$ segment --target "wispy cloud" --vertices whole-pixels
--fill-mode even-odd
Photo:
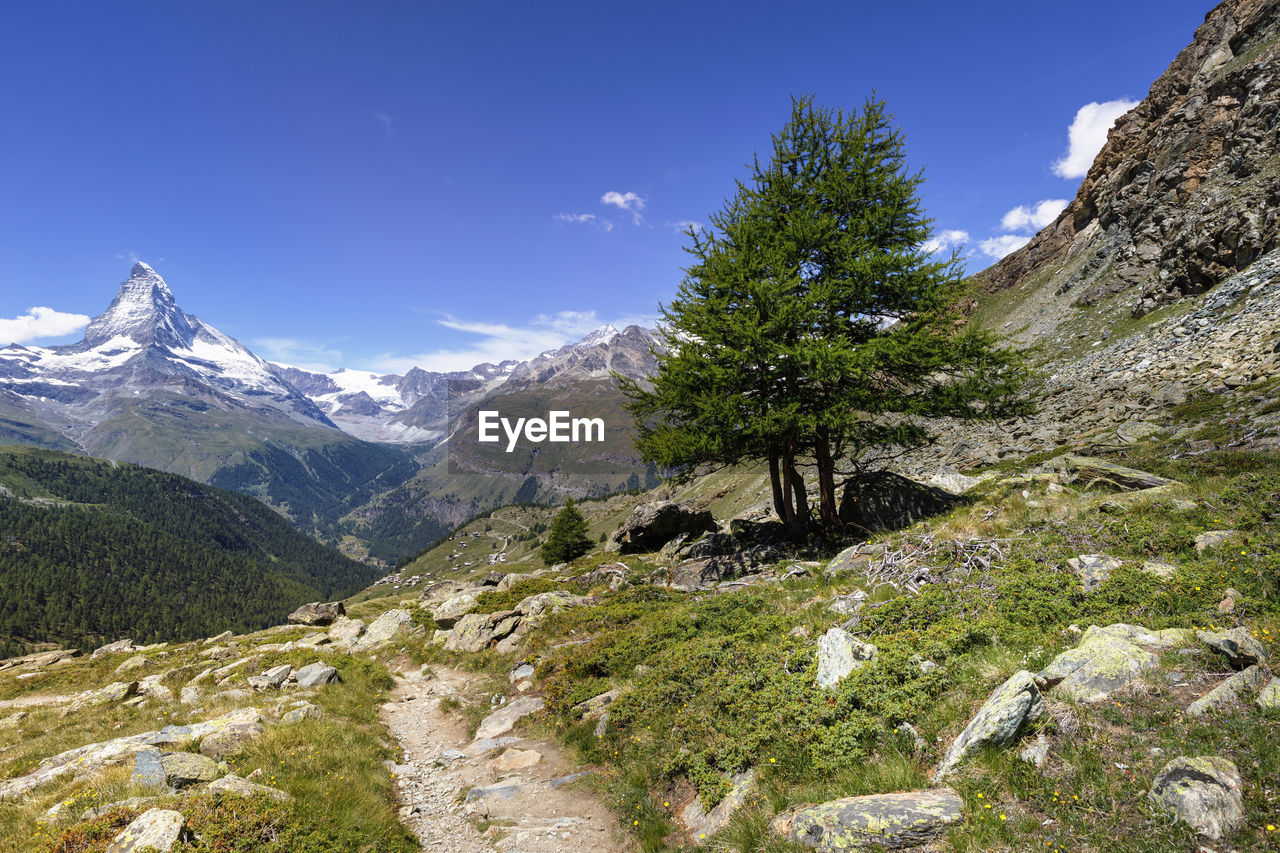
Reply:
[[[87,315],[62,312],[46,307],[32,307],[24,314],[14,318],[0,318],[0,346],[11,343],[22,344],[31,343],[39,339],[61,337],[78,332],[86,327],[90,320]]]
[[[385,136],[388,140],[393,138],[394,130],[392,118],[386,113],[375,111],[371,111],[371,115],[382,125]]]
[[[576,214],[566,213],[557,213],[553,218],[558,221],[568,223],[588,223],[593,221],[597,218],[595,214],[587,213],[580,213]]]
[[[343,367],[343,352],[326,343],[303,339],[283,337],[256,338],[252,342],[253,350],[261,357],[269,361],[310,371],[328,373]]]
[[[703,226],[700,222],[693,220],[682,220],[678,221],[665,223],[665,227],[677,233],[687,233],[691,231],[695,233],[699,233],[703,231]]]
[[[652,326],[656,323],[656,316],[628,316],[606,320],[593,311],[577,311],[568,310],[550,314],[540,314],[521,325],[514,325],[473,321],[447,315],[437,321],[440,326],[474,336],[475,340],[457,348],[442,348],[414,355],[391,353],[380,354],[363,367],[377,372],[402,374],[416,366],[429,371],[450,371],[465,370],[481,363],[499,363],[506,360],[526,360],[544,351],[551,350],[580,339],[590,332],[608,323],[620,328],[633,324]]]
[[[1032,238],[1028,235],[1006,234],[980,241],[979,248],[983,253],[997,260],[1001,259],[1027,244]]]
[[[957,229],[950,229],[941,231],[922,244],[921,248],[927,255],[942,251],[946,251],[963,246],[969,241],[970,235],[968,231]]]
[[[1081,178],[1085,176],[1095,157],[1105,144],[1108,132],[1118,118],[1135,106],[1139,102],[1125,99],[1119,99],[1103,102],[1093,102],[1086,104],[1079,109],[1068,130],[1069,144],[1067,153],[1053,164],[1052,169],[1055,174],[1063,178]]]

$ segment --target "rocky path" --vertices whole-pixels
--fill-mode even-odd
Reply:
[[[458,853],[495,850],[510,853],[571,853],[578,851],[624,852],[634,848],[622,840],[615,816],[593,792],[573,783],[575,773],[554,742],[523,739],[510,730],[495,738],[468,739],[463,717],[454,710],[441,710],[441,701],[453,697],[465,700],[469,675],[437,665],[424,676],[416,672],[401,675],[388,703],[382,707],[382,718],[404,751],[403,763],[395,767],[402,819],[419,838],[425,850]]]

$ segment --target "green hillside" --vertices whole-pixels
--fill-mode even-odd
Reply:
[[[280,515],[250,497],[150,469],[26,447],[4,447],[0,455],[0,637],[90,646],[104,639],[130,636],[138,640],[188,639],[229,630],[245,631],[276,623],[300,603],[344,595],[368,583],[376,572],[298,533]]]

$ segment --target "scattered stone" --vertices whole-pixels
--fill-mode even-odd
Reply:
[[[1242,594],[1233,588],[1228,588],[1225,593],[1223,599],[1217,604],[1217,610],[1224,615],[1234,613],[1238,605],[1238,602],[1243,599]]]
[[[588,596],[580,596],[558,590],[553,590],[525,597],[515,607],[515,612],[526,617],[533,618],[540,617],[544,614],[557,612],[566,607],[575,607],[590,603],[593,599]]]
[[[907,722],[903,722],[896,727],[896,731],[900,732],[911,740],[914,749],[917,754],[922,753],[929,748],[928,742],[922,737],[914,726]]]
[[[1220,711],[1227,707],[1241,703],[1245,695],[1260,686],[1268,675],[1262,667],[1255,665],[1247,668],[1226,679],[1187,708],[1186,713],[1192,716],[1199,716]]]
[[[338,669],[318,661],[301,668],[295,672],[295,678],[299,687],[310,688],[339,681]]]
[[[875,657],[877,653],[876,646],[861,641],[853,637],[841,628],[833,627],[819,640],[817,663],[817,683],[820,688],[833,688],[855,669],[860,667]]]
[[[1245,819],[1242,794],[1242,779],[1235,765],[1227,759],[1215,757],[1180,757],[1168,762],[1152,783],[1149,797],[1158,806],[1189,824],[1198,832],[1212,839],[1222,839],[1242,826]]]
[[[329,627],[328,634],[334,645],[343,648],[348,648],[356,644],[364,633],[366,626],[363,620],[342,618]]]
[[[220,773],[217,763],[205,755],[187,752],[173,752],[167,753],[150,750],[137,752],[132,779],[135,783],[152,787],[166,787],[172,790],[178,790],[196,784],[213,781]]]
[[[869,846],[895,849],[920,846],[935,840],[962,817],[963,801],[950,787],[931,790],[844,798],[813,806],[804,806],[782,813],[770,823],[771,830],[778,835],[823,853],[843,853]]]
[[[66,716],[88,707],[121,702],[137,695],[139,687],[139,681],[116,682],[99,689],[87,691],[77,695],[63,711],[61,715]]]
[[[1266,657],[1265,651],[1259,642],[1243,627],[1237,627],[1227,631],[1200,631],[1195,635],[1214,651],[1226,657],[1230,665],[1236,669],[1243,669],[1265,661]]]
[[[581,779],[595,775],[600,771],[593,769],[588,769],[565,776],[556,778],[549,781],[548,784],[552,789],[558,789]]]
[[[115,671],[117,675],[129,672],[150,666],[155,662],[143,655],[136,655],[126,660],[117,667]]]
[[[465,801],[469,803],[489,797],[497,797],[501,799],[511,799],[525,788],[517,781],[508,780],[486,786],[479,786],[471,788],[466,794]]]
[[[279,689],[289,678],[293,673],[293,667],[287,663],[271,668],[256,676],[250,676],[247,680],[251,688],[256,690]]]
[[[668,501],[658,501],[638,506],[618,530],[608,539],[611,545],[623,553],[655,552],[680,533],[696,535],[717,530],[714,518],[710,510],[696,510],[689,506]]]
[[[1042,768],[1047,761],[1050,747],[1050,741],[1046,734],[1042,732],[1037,735],[1035,740],[1019,751],[1019,758],[1023,761],[1029,763],[1038,768]]]
[[[903,528],[923,519],[946,512],[961,502],[954,494],[939,488],[915,482],[898,474],[886,471],[867,472],[846,483],[839,509],[839,515],[842,522],[869,532]]]
[[[1176,573],[1177,567],[1171,564],[1155,561],[1145,561],[1141,567],[1141,571],[1166,579],[1172,578]]]
[[[1238,544],[1242,541],[1242,535],[1237,530],[1212,530],[1200,533],[1195,538],[1194,543],[1197,551],[1202,552],[1206,550],[1232,546]]]
[[[385,612],[372,622],[353,648],[363,651],[368,651],[378,648],[391,642],[401,635],[411,636],[423,633],[424,629],[414,623],[409,612],[402,609],[393,609]]]
[[[200,744],[200,754],[218,759],[240,752],[244,744],[262,734],[263,730],[261,712],[254,708],[246,708],[218,719],[220,724],[202,737]]]
[[[1166,648],[1186,642],[1191,632],[1175,629],[1151,632],[1144,628],[1117,623],[1108,627],[1089,626],[1078,646],[1059,655],[1035,677],[1047,688],[1051,688],[1075,700],[1087,703],[1102,701],[1158,664],[1157,656],[1142,646]]]
[[[1256,699],[1256,703],[1262,710],[1275,710],[1280,709],[1280,676],[1273,679],[1265,685],[1259,693]]]
[[[527,662],[521,662],[511,669],[509,673],[509,683],[513,683],[532,678],[535,672],[535,667],[531,664]]]
[[[543,709],[545,705],[543,699],[532,697],[523,697],[517,699],[486,717],[481,723],[476,732],[476,739],[495,738],[511,730],[517,721],[526,716]]]
[[[1068,454],[1053,460],[1054,467],[1066,474],[1066,483],[1080,482],[1086,490],[1099,487],[1119,491],[1135,491],[1174,485],[1177,481],[1119,465],[1100,459]]]
[[[984,481],[980,478],[967,476],[960,473],[952,466],[943,466],[924,481],[926,485],[934,486],[954,495],[962,495]]]
[[[310,703],[304,703],[293,709],[285,713],[281,718],[282,724],[295,724],[310,719],[318,719],[322,717],[322,713],[319,708]]]
[[[1042,718],[1045,713],[1045,704],[1036,683],[1036,678],[1028,671],[1020,670],[1004,682],[988,699],[949,748],[934,776],[935,781],[940,781],[973,750],[986,746],[1007,746],[1016,740],[1024,725]]]
[[[181,837],[185,824],[185,818],[180,812],[157,808],[152,808],[142,814],[129,824],[113,841],[105,853],[141,853],[145,850],[168,853]]]
[[[122,639],[95,649],[91,656],[91,660],[95,660],[101,656],[108,654],[119,653],[128,653],[136,650],[131,639]]]
[[[868,597],[865,591],[859,589],[847,594],[835,596],[828,605],[826,609],[839,615],[850,615],[860,610]]]
[[[511,772],[529,768],[540,762],[542,758],[542,754],[534,750],[524,750],[512,748],[508,748],[498,756],[490,760],[490,767],[499,772]]]
[[[208,638],[203,641],[201,645],[212,645],[230,640],[235,636],[233,631],[227,630],[213,637]]]
[[[445,642],[445,648],[450,651],[470,653],[477,653],[487,648],[493,642],[509,635],[514,631],[520,620],[519,614],[513,610],[482,614],[468,614],[462,617],[453,628]]]
[[[283,791],[276,788],[255,783],[234,774],[229,774],[209,784],[208,789],[209,793],[249,797],[261,794],[280,802],[285,802],[293,799],[290,795]]]
[[[1084,593],[1091,593],[1095,590],[1110,577],[1111,573],[1122,565],[1122,561],[1111,556],[1099,554],[1083,554],[1068,560],[1067,564],[1075,574],[1081,578]]]
[[[442,628],[453,628],[462,617],[466,615],[474,608],[477,595],[476,592],[461,594],[448,598],[434,608],[431,613],[433,620]]]
[[[756,771],[752,769],[729,777],[730,791],[718,804],[709,811],[704,811],[700,796],[696,796],[680,812],[679,819],[691,838],[700,841],[710,837],[726,826],[734,813],[756,789]]]
[[[314,602],[299,607],[289,615],[287,620],[290,624],[312,626],[326,626],[332,624],[345,615],[345,606],[340,602],[326,603]]]

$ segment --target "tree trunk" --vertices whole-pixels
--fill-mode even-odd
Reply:
[[[790,504],[787,500],[787,494],[784,489],[779,466],[779,456],[777,452],[770,451],[768,459],[774,509],[780,521],[785,524],[789,522],[792,516]]]
[[[824,531],[831,532],[839,530],[840,522],[835,492],[834,471],[835,462],[831,453],[828,430],[821,428],[817,432],[815,443],[815,453],[819,484],[819,514]]]
[[[784,477],[789,483],[794,502],[794,515],[791,521],[792,535],[798,539],[802,538],[807,531],[809,520],[809,511],[805,486],[803,478],[795,468],[794,458],[794,451],[788,448],[783,455],[782,463],[784,468]]]

